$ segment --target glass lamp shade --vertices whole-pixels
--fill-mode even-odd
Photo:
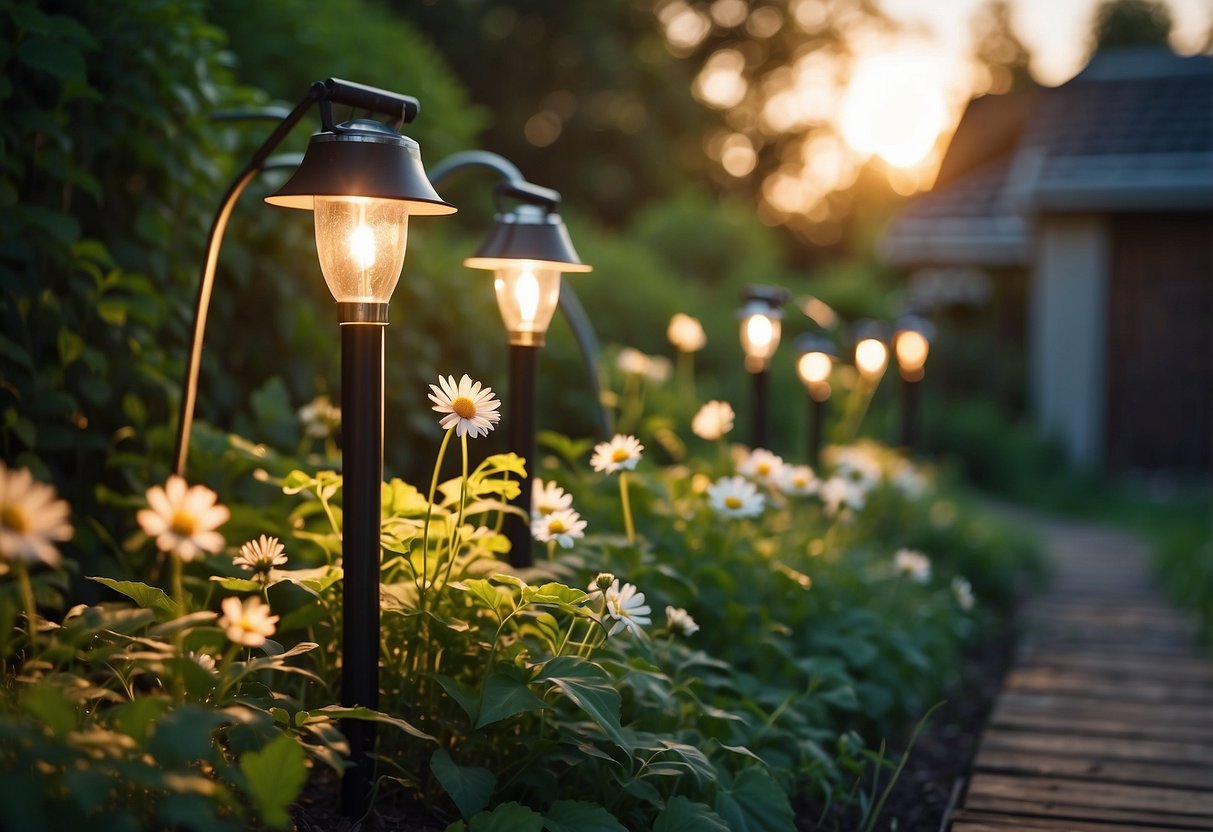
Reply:
[[[314,215],[317,252],[324,277],[333,297],[340,303],[388,303],[397,284],[405,256],[408,227],[408,203],[404,201],[358,197],[335,197],[315,196]]]
[[[781,318],[767,309],[763,311],[751,311],[742,318],[740,329],[740,339],[745,358],[746,370],[752,373],[763,372],[778,348],[781,336]]]
[[[832,369],[832,358],[827,353],[814,351],[802,354],[797,365],[798,373],[804,385],[809,386],[823,383],[829,380]]]
[[[541,346],[559,300],[561,272],[549,264],[542,264],[527,260],[510,262],[495,269],[495,287],[499,310],[511,344],[526,346]]]
[[[901,373],[905,379],[912,381],[920,379],[924,374],[923,370],[929,351],[929,343],[926,337],[920,332],[908,329],[900,331],[897,335],[894,346],[896,357]]]
[[[864,338],[855,345],[855,363],[858,370],[865,379],[872,381],[880,378],[886,369],[888,358],[888,349],[881,340],[874,338]]]

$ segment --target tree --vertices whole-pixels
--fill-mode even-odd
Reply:
[[[1090,41],[1090,53],[1110,48],[1151,45],[1167,45],[1173,22],[1168,8],[1157,0],[1104,0],[1096,10]]]
[[[1011,18],[1011,6],[1008,0],[992,0],[977,10],[972,19],[971,26],[974,43],[974,57],[988,73],[987,93],[1000,94],[1030,88],[1034,83],[1029,71],[1030,53],[1014,30]]]

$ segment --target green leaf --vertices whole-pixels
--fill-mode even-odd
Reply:
[[[46,73],[62,81],[84,82],[85,78],[85,63],[79,51],[64,43],[47,37],[33,36],[27,38],[22,42],[18,52],[21,62],[30,67]]]
[[[653,832],[731,832],[729,825],[709,807],[701,803],[694,802],[682,796],[675,796],[668,801],[666,806],[653,824]]]
[[[500,804],[491,812],[480,812],[469,821],[469,832],[541,832],[543,825],[543,817],[534,811],[515,802]]]
[[[474,692],[456,680],[448,676],[435,673],[434,677],[446,692],[461,708],[467,715],[471,723],[475,722],[478,716],[480,704],[478,698]]]
[[[211,576],[210,580],[218,583],[221,587],[230,591],[239,592],[260,592],[262,589],[262,584],[256,581],[237,577],[231,577]]]
[[[556,604],[564,608],[572,608],[581,603],[587,597],[587,593],[579,589],[569,587],[563,584],[555,582],[551,582],[538,587],[526,587],[522,593],[522,599],[524,603],[543,603]]]
[[[550,706],[532,692],[526,684],[511,676],[498,673],[487,678],[484,683],[478,717],[474,727],[478,729],[487,725],[525,711],[550,708]]]
[[[89,577],[88,579],[101,584],[131,598],[135,603],[144,608],[150,609],[158,613],[158,618],[165,620],[176,617],[181,613],[175,603],[160,589],[140,582],[130,581],[121,581],[100,577]]]
[[[415,727],[406,721],[363,706],[351,708],[332,705],[308,711],[307,723],[322,719],[353,719],[377,722],[398,728],[415,737],[432,742],[437,742],[434,737]]]
[[[784,832],[794,828],[794,814],[784,791],[765,769],[758,767],[749,767],[739,773],[730,789],[719,789],[715,804],[716,812],[726,821],[733,832]]]
[[[168,713],[156,722],[147,748],[162,768],[173,768],[192,764],[200,760],[214,761],[217,752],[212,741],[213,730],[230,721],[229,717],[209,707],[187,703]]]
[[[240,768],[245,778],[250,795],[263,822],[274,828],[284,828],[290,820],[287,808],[295,801],[307,778],[304,752],[295,739],[284,733],[260,750],[247,752],[240,759]]]
[[[602,806],[584,801],[558,800],[547,810],[544,821],[544,827],[550,832],[626,832],[626,828]]]
[[[473,596],[479,602],[493,612],[500,622],[508,612],[507,608],[512,607],[512,600],[486,579],[470,579],[451,586],[463,589]]]
[[[56,738],[62,738],[77,727],[77,708],[59,688],[47,682],[40,682],[25,689],[21,698],[22,705],[26,711],[48,727]]]
[[[629,745],[623,736],[620,721],[620,696],[607,672],[595,663],[577,657],[563,656],[548,661],[534,681],[551,683],[557,687],[571,700],[580,707],[598,724],[611,740],[625,750],[629,750]]]
[[[455,804],[464,818],[469,818],[483,808],[488,802],[496,783],[496,779],[492,772],[480,767],[463,767],[456,765],[445,748],[438,748],[431,757],[431,771]]]

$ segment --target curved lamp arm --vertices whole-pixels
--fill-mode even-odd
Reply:
[[[586,380],[594,397],[599,432],[604,439],[611,435],[612,429],[609,413],[602,405],[601,385],[597,370],[601,348],[590,319],[568,281],[562,281],[559,299],[559,307],[571,329],[582,356]],[[519,190],[519,194],[559,203],[559,193],[528,183],[517,167],[504,157],[490,151],[474,150],[455,153],[440,161],[428,170],[430,181],[437,186],[473,168],[485,168],[498,174],[508,186]]]
[[[420,106],[416,98],[330,77],[312,84],[304,98],[291,111],[276,108],[240,113],[224,113],[219,116],[226,121],[236,118],[263,118],[277,120],[278,124],[226,190],[209,232],[205,259],[195,304],[194,323],[190,352],[184,380],[174,456],[173,473],[182,477],[186,467],[208,311],[222,238],[235,203],[248,184],[265,169],[287,166],[294,157],[269,157],[314,103],[320,103],[326,112],[333,102],[390,116],[395,122],[410,122],[417,116]]]

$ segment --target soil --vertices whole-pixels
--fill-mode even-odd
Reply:
[[[963,787],[982,730],[1012,658],[1015,640],[1011,633],[980,646],[970,657],[957,689],[921,732],[905,767],[889,796],[873,832],[939,832]],[[409,807],[377,805],[375,813],[357,825],[339,815],[339,783],[328,769],[318,766],[299,800],[293,808],[294,832],[441,832],[445,826]],[[854,832],[862,828],[862,818],[854,811],[833,807],[823,818],[821,807],[803,803],[797,807],[797,831]],[[889,754],[891,760],[901,759],[901,747]],[[906,740],[914,727],[907,727]]]

